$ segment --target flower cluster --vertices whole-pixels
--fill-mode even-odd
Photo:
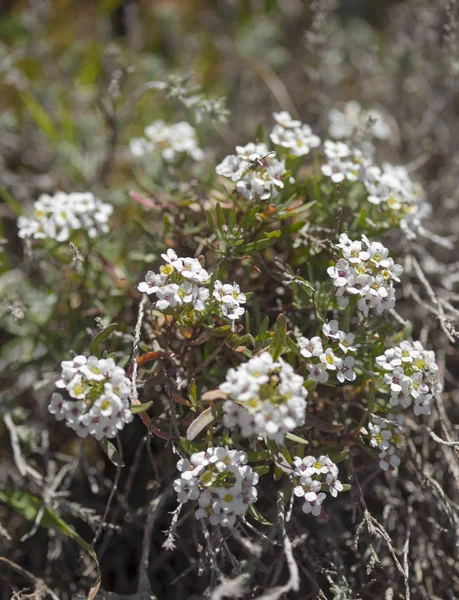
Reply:
[[[346,180],[353,182],[358,181],[360,176],[361,170],[366,161],[364,158],[361,150],[354,148],[343,142],[334,142],[327,139],[324,143],[324,151],[327,162],[321,166],[321,170],[324,175],[331,178],[334,183],[340,183]]]
[[[401,431],[404,420],[403,415],[393,415],[389,414],[387,419],[383,419],[373,415],[371,421],[368,425],[371,434],[370,443],[371,446],[379,449],[380,467],[386,471],[390,468],[393,469],[399,466],[401,461],[399,456],[396,454],[396,450],[402,448],[404,444],[404,438]]]
[[[357,308],[366,318],[371,310],[379,315],[395,306],[395,293],[393,282],[400,282],[399,276],[402,272],[402,266],[394,263],[393,259],[389,256],[389,251],[380,242],[370,242],[364,234],[361,241],[352,241],[347,234],[343,233],[339,239],[340,243],[336,245],[340,252],[340,257],[335,266],[328,267],[327,272],[333,281],[338,299],[339,306],[346,307],[349,303],[349,295],[358,297]]]
[[[48,411],[53,414],[58,421],[66,419],[66,425],[74,430],[81,437],[85,437],[89,434],[95,436],[99,440],[105,437],[112,438],[128,423],[134,418],[129,407],[129,398],[131,394],[131,382],[125,375],[124,369],[116,366],[112,358],[100,359],[94,356],[87,357],[79,355],[72,360],[61,362],[61,378],[56,383],[56,387],[62,390],[66,390],[71,400],[64,399],[61,393],[54,393]]]
[[[384,378],[384,383],[390,387],[390,402],[392,406],[409,407],[414,400],[413,412],[417,416],[423,414],[430,415],[433,395],[441,390],[441,386],[438,380],[438,367],[435,361],[435,355],[433,351],[425,350],[419,341],[412,342],[402,341],[399,346],[389,349],[382,355],[376,358],[376,362],[381,370],[385,371]]]
[[[304,378],[295,373],[292,367],[280,358],[275,362],[269,352],[264,352],[236,368],[229,369],[226,376],[226,381],[218,387],[229,397],[224,404],[224,425],[231,429],[238,425],[243,437],[249,437],[255,435],[260,435],[279,442],[283,441],[285,434],[304,424],[305,418],[307,390],[303,387],[304,383]]]
[[[222,162],[216,167],[216,173],[235,182],[237,191],[247,199],[264,201],[277,196],[278,190],[284,187],[283,178],[286,172],[285,161],[274,158],[264,143],[250,143],[244,146],[236,146],[236,154],[226,156]]]
[[[292,118],[288,112],[284,111],[278,113],[274,113],[273,116],[277,123],[274,127],[270,134],[270,138],[273,143],[284,148],[288,149],[289,154],[296,156],[303,156],[308,154],[312,148],[318,147],[321,143],[320,137],[314,135],[310,126]]]
[[[245,515],[250,505],[257,501],[257,492],[258,474],[247,464],[247,456],[243,451],[229,450],[223,447],[210,447],[203,451],[192,454],[189,460],[183,458],[178,461],[177,467],[181,474],[174,482],[174,488],[181,504],[191,501],[198,501],[199,507],[194,514],[197,519],[207,519],[212,525],[233,526],[237,518]]]
[[[326,492],[329,492],[333,497],[337,496],[338,492],[343,491],[343,486],[338,477],[339,472],[336,464],[327,455],[323,455],[318,458],[311,456],[307,456],[303,458],[297,457],[293,457],[293,463],[295,468],[293,477],[295,486],[293,492],[295,496],[304,499],[304,503],[302,507],[303,513],[311,514],[318,517],[322,511],[322,504],[326,497]]]
[[[60,242],[67,241],[73,232],[79,230],[85,230],[89,237],[94,238],[100,233],[105,233],[109,232],[108,220],[113,211],[113,205],[104,203],[90,192],[81,193],[75,192],[69,194],[62,192],[58,192],[53,196],[42,194],[34,204],[34,213],[33,217],[20,216],[18,220],[18,237],[23,238],[32,238],[37,239],[50,238]]]
[[[400,216],[402,220],[401,225],[406,231],[415,230],[419,225],[418,221],[429,212],[429,206],[425,200],[425,194],[421,185],[411,179],[405,166],[395,166],[385,163],[381,168],[375,165],[370,165],[366,168],[362,179],[368,193],[368,201],[373,204]]]
[[[212,296],[209,290],[211,276],[202,266],[199,259],[190,257],[179,258],[173,249],[168,249],[166,254],[161,255],[166,264],[161,266],[158,274],[148,270],[145,276],[145,280],[138,285],[138,290],[149,295],[155,294],[157,299],[155,305],[157,309],[162,311],[184,307],[189,311],[191,308],[199,312],[203,312],[209,309],[216,311],[218,315],[234,323],[238,319],[244,314],[245,309],[240,305],[246,303],[246,297],[237,284],[224,284],[218,280],[214,281]]]
[[[352,354],[358,351],[354,345],[355,335],[339,330],[337,321],[333,320],[322,325],[322,331],[325,341],[322,340],[320,336],[315,336],[310,339],[304,337],[298,338],[298,344],[301,356],[307,359],[307,367],[310,372],[308,380],[318,383],[326,383],[332,373],[340,383],[351,382],[356,379],[356,374],[354,370],[355,360]]]
[[[188,123],[183,121],[173,124],[167,124],[161,120],[156,120],[144,130],[145,137],[141,138],[134,138],[130,140],[130,148],[131,152],[134,156],[138,157],[154,153],[161,153],[162,158],[167,162],[173,162],[179,157],[183,155],[188,155],[193,159],[198,161],[203,159],[204,154],[201,148],[199,147],[195,129]]]
[[[328,114],[329,124],[329,132],[330,136],[336,139],[360,137],[367,132],[377,139],[386,140],[391,136],[391,129],[385,118],[381,112],[375,109],[364,110],[358,101],[352,100],[345,104],[343,110],[335,109],[331,109]]]

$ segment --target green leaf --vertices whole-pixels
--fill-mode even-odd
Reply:
[[[22,215],[23,211],[21,205],[11,193],[7,190],[3,188],[0,188],[0,196],[5,202],[17,217],[18,216]]]
[[[26,92],[22,92],[21,98],[25,107],[38,126],[48,138],[49,140],[54,141],[58,140],[59,134],[53,122],[47,113],[36,99],[30,94]]]
[[[102,438],[99,442],[102,449],[109,459],[115,466],[119,467],[123,467],[126,465],[114,445],[106,438]]]
[[[258,510],[255,506],[254,504],[250,504],[248,510],[249,514],[258,522],[263,525],[268,526],[272,526],[272,523],[267,520]]]
[[[277,360],[281,354],[284,346],[287,328],[287,322],[284,315],[280,314],[278,317],[275,330],[273,339],[271,343],[270,349],[274,360]]]
[[[265,460],[271,458],[271,454],[270,452],[266,450],[261,450],[263,451],[248,451],[247,454],[247,458],[249,463]]]
[[[241,227],[244,229],[249,229],[255,219],[256,215],[260,214],[259,213],[260,207],[259,205],[255,205],[241,222]]]
[[[150,408],[153,403],[153,401],[149,401],[149,402],[138,404],[131,405],[130,409],[133,414],[138,414],[144,412],[145,412]]]
[[[230,212],[228,222],[228,226],[231,231],[235,226],[236,222],[236,211],[233,207]]]
[[[214,234],[219,238],[221,238],[221,234],[213,218],[212,212],[208,211],[206,213],[207,224],[208,222],[209,227]]]
[[[271,236],[249,243],[239,247],[240,252],[245,254],[249,254],[255,251],[263,250],[273,245],[278,237],[280,236],[281,232],[279,231],[273,231]]]
[[[218,418],[223,414],[223,403],[219,402],[212,407],[205,409],[190,425],[187,430],[186,439],[189,441],[193,440],[206,428]]]
[[[93,339],[90,345],[90,353],[95,356],[100,357],[100,352],[99,345],[111,335],[118,327],[117,323],[112,323],[105,328],[96,335]]]
[[[89,554],[96,564],[97,578],[96,584],[91,588],[88,597],[91,600],[95,597],[100,586],[101,574],[96,552],[92,546],[88,543],[69,525],[48,508],[45,508],[40,523],[40,527],[51,528],[74,540]],[[35,522],[38,514],[42,506],[42,500],[38,497],[24,491],[16,489],[2,489],[0,492],[0,501],[6,504],[24,517],[28,521]]]
[[[309,444],[309,442],[300,436],[297,435],[290,432],[287,432],[285,436],[289,440],[300,444],[307,445]]]
[[[275,231],[265,233],[265,237],[269,239],[276,239],[281,236],[281,231],[279,230],[273,230]]]
[[[225,225],[225,220],[223,210],[220,203],[216,203],[216,212],[217,222],[220,229]]]
[[[258,474],[260,476],[262,476],[270,472],[270,466],[268,465],[259,465],[261,466],[256,466],[252,467],[252,470]]]
[[[186,453],[189,456],[194,453],[204,451],[206,450],[206,446],[204,444],[200,444],[187,440],[183,437],[180,437],[180,444],[182,448]]]
[[[189,391],[189,395],[188,397],[193,406],[197,406],[197,390],[196,381],[193,377],[191,380]]]
[[[214,335],[219,337],[228,335],[231,331],[231,326],[229,325],[222,325],[224,326],[217,327],[205,326],[207,330],[213,334]]]
[[[339,463],[347,459],[349,455],[349,449],[346,449],[338,453],[336,453],[330,452],[329,455],[330,459],[335,463]]]

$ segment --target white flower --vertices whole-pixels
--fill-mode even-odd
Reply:
[[[323,347],[321,339],[317,336],[310,339],[302,337],[298,339],[298,344],[301,349],[300,353],[303,357],[308,358],[314,356],[316,357],[321,355],[323,352]]]
[[[297,121],[293,121],[288,113],[285,112],[281,113],[274,113],[275,118],[279,124],[275,125],[270,135],[271,141],[275,144],[288,149],[290,154],[297,156],[303,156],[309,153],[311,149],[319,146],[321,142],[320,138],[313,134],[310,126]]]
[[[364,110],[360,104],[354,100],[345,103],[343,111],[335,108],[329,111],[328,115],[329,121],[329,134],[335,139],[350,138],[355,135],[362,136],[366,128],[370,134],[379,139],[385,140],[391,137],[391,129],[382,113],[376,109]],[[368,128],[369,117],[374,123]]]
[[[342,351],[346,354],[348,352],[355,352],[357,349],[353,344],[356,336],[352,333],[346,333],[343,331],[339,331],[339,346]]]
[[[165,284],[166,278],[161,274],[156,274],[152,271],[148,271],[145,276],[145,281],[138,284],[138,290],[149,295],[156,292]]]
[[[257,491],[255,486],[258,482],[258,475],[252,471],[251,467],[246,465],[247,457],[245,453],[220,447],[210,447],[206,451],[193,454],[189,459],[179,459],[177,466],[182,475],[173,482],[180,503],[197,500],[199,507],[195,513],[195,519],[208,519],[212,525],[231,526],[236,522],[237,517],[243,516],[247,512],[249,505],[254,503],[257,499]],[[216,483],[219,477],[221,482]]]
[[[230,179],[235,182],[239,181],[244,173],[251,164],[239,156],[231,155],[227,155],[223,160],[216,168],[216,172],[217,174]]]
[[[340,306],[347,306],[349,302],[349,295],[360,295],[357,306],[362,315],[367,317],[371,311],[381,314],[395,306],[395,292],[392,281],[398,281],[402,270],[401,265],[396,265],[388,255],[387,249],[378,242],[370,242],[365,235],[360,241],[351,240],[346,233],[340,235],[340,243],[335,246],[340,252],[341,256],[335,266],[328,267],[327,272],[333,281]]]
[[[287,128],[296,128],[302,125],[301,121],[292,119],[291,115],[286,111],[282,111],[277,113],[273,113],[273,117],[282,127]]]
[[[294,471],[293,478],[293,482],[294,486],[293,491],[294,496],[305,499],[302,508],[303,512],[307,513],[311,513],[315,516],[319,516],[322,510],[321,506],[327,495],[321,490],[325,489],[334,497],[345,488],[338,479],[339,470],[337,466],[327,455],[323,455],[318,458],[311,456],[307,456],[303,458],[297,457],[293,458]]]
[[[257,159],[259,159],[268,154],[268,148],[265,143],[260,143],[256,144],[251,142],[243,146],[236,146],[236,151],[237,155],[251,162]]]
[[[345,380],[351,382],[356,379],[356,374],[353,369],[355,363],[355,359],[353,357],[347,356],[338,368],[337,371],[337,379],[343,384]]]
[[[174,308],[182,304],[182,300],[179,293],[179,286],[176,284],[169,284],[157,290],[156,294],[158,299],[156,303],[156,308],[163,311],[169,308]]]
[[[65,401],[62,395],[58,393],[53,393],[51,402],[48,407],[48,411],[55,416],[56,420],[60,421],[64,419],[67,413],[66,411],[66,407],[64,407]]]
[[[30,217],[19,217],[18,222],[19,231],[17,236],[24,238],[42,239],[47,237],[60,242],[67,241],[73,232],[84,229],[90,237],[95,237],[99,234],[109,232],[107,222],[113,211],[112,205],[104,203],[89,192],[81,193],[75,192],[68,194],[58,191],[53,197],[43,193],[34,204],[34,215]]]
[[[328,348],[325,352],[320,355],[320,360],[324,365],[327,370],[336,370],[341,368],[343,361],[341,358],[336,356],[331,348]]]
[[[64,400],[61,394],[54,394],[48,409],[59,420],[65,419],[66,425],[70,427],[81,437],[86,437],[89,433],[99,440],[105,437],[114,437],[118,431],[134,418],[129,408],[129,399],[131,392],[131,382],[125,376],[125,372],[121,367],[117,367],[112,359],[99,359],[93,355],[87,358],[83,356],[77,356],[71,361],[62,361],[61,365],[62,369],[61,378],[56,384],[61,390],[66,390],[70,397],[77,401]]]
[[[328,339],[335,340],[339,339],[342,332],[340,332],[338,322],[338,321],[334,319],[329,322],[324,323],[322,327],[322,332]]]
[[[199,147],[195,129],[188,122],[179,122],[175,124],[167,125],[163,120],[157,120],[144,129],[145,138],[135,138],[130,141],[130,148],[131,152],[134,156],[139,157],[149,154],[156,153],[161,154],[162,158],[167,162],[172,162],[176,160],[177,156],[181,154],[187,155],[197,161],[204,159],[204,153]]]
[[[327,373],[325,365],[321,363],[316,364],[308,364],[307,367],[310,372],[308,379],[309,380],[315,381],[319,383],[325,383],[328,381],[329,377],[328,373]]]
[[[292,367],[281,359],[275,363],[268,351],[258,355],[236,369],[230,369],[227,374],[226,381],[219,387],[231,398],[224,403],[224,425],[229,428],[239,426],[242,436],[247,437],[257,434],[282,442],[286,432],[291,431],[304,424],[307,392],[304,386],[304,379],[293,371]],[[275,399],[275,403],[270,400],[270,396]],[[279,385],[274,387],[278,379]],[[281,402],[277,401],[280,394]],[[243,404],[243,408],[237,404]]]

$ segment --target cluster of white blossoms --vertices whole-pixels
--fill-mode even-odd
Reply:
[[[356,374],[354,370],[355,362],[355,358],[351,355],[358,350],[354,345],[355,335],[339,330],[338,323],[335,319],[322,325],[322,332],[325,339],[315,336],[310,339],[304,337],[298,338],[298,345],[300,349],[300,355],[307,360],[307,367],[310,373],[307,379],[319,383],[326,383],[331,375],[335,377],[340,383],[351,382],[356,379]]]
[[[382,355],[376,358],[376,362],[379,368],[385,372],[384,381],[390,388],[390,402],[392,406],[408,407],[414,402],[413,411],[416,416],[423,414],[429,415],[434,394],[441,391],[441,386],[438,379],[438,366],[435,361],[435,355],[433,351],[425,350],[419,341],[412,342],[404,341],[399,345],[388,350]]]
[[[329,492],[333,497],[337,496],[338,492],[343,491],[343,485],[338,478],[339,471],[337,466],[327,455],[323,455],[318,458],[311,456],[307,456],[303,458],[297,457],[293,457],[294,471],[293,477],[295,485],[293,492],[295,496],[304,499],[304,503],[302,509],[304,513],[319,516],[322,511],[322,504],[326,497],[326,492]]]
[[[192,454],[189,460],[183,458],[178,461],[177,467],[181,474],[174,482],[174,486],[180,505],[189,501],[198,501],[198,508],[195,513],[196,520],[205,519],[213,525],[218,525],[232,527],[235,523],[237,518],[245,515],[250,505],[257,501],[257,491],[258,475],[247,463],[247,454],[237,450],[229,450],[223,447],[210,447],[203,451]]]
[[[324,175],[331,178],[332,181],[337,184],[343,182],[345,179],[351,182],[355,182],[359,180],[362,168],[366,161],[361,150],[354,148],[343,142],[334,142],[327,139],[324,143],[324,151],[327,161],[321,166],[321,170]]]
[[[155,294],[157,299],[155,305],[157,309],[163,311],[182,307],[188,309],[192,308],[199,312],[214,308],[218,314],[234,323],[238,319],[244,314],[245,310],[241,305],[246,302],[246,296],[240,291],[239,284],[224,284],[218,280],[214,281],[212,296],[209,289],[211,276],[202,266],[199,260],[191,257],[179,258],[173,249],[168,249],[166,254],[161,255],[165,263],[160,268],[158,274],[148,270],[145,276],[145,280],[138,285],[138,290],[149,295]]]
[[[78,354],[73,360],[61,362],[61,378],[56,383],[56,387],[67,392],[71,399],[66,399],[59,393],[54,394],[48,408],[49,412],[53,414],[57,420],[65,420],[67,426],[71,428],[81,437],[86,437],[89,433],[99,440],[103,438],[113,438],[128,423],[134,418],[129,407],[129,398],[131,394],[131,382],[125,375],[124,369],[116,366],[112,358],[100,359],[94,356],[86,357]]]
[[[193,159],[198,161],[204,159],[204,151],[199,147],[195,129],[188,123],[183,121],[173,124],[168,124],[161,120],[157,120],[144,129],[144,137],[140,138],[134,138],[130,140],[130,148],[131,152],[134,156],[138,157],[155,153],[160,153],[163,159],[167,162],[173,162],[179,157],[183,155],[188,155]]]
[[[401,461],[399,456],[396,454],[396,450],[401,449],[404,444],[404,438],[401,431],[404,421],[404,416],[399,414],[395,416],[390,414],[384,419],[372,415],[372,419],[368,425],[371,434],[370,443],[371,446],[379,449],[380,467],[384,470],[393,469],[399,466]]]
[[[424,191],[421,185],[410,178],[408,171],[405,166],[395,166],[385,163],[380,167],[372,164],[365,168],[363,182],[368,193],[369,202],[395,214],[400,215],[402,227],[411,238],[420,225],[420,220],[430,212],[430,207],[426,200]]]
[[[228,178],[235,182],[237,191],[248,200],[264,201],[277,196],[278,190],[284,187],[283,178],[286,172],[285,161],[274,158],[265,143],[249,143],[244,146],[236,146],[236,154],[226,156],[222,162],[216,167],[216,174]]]
[[[314,148],[320,146],[321,142],[320,138],[312,132],[311,127],[298,120],[294,120],[288,112],[283,111],[278,113],[274,113],[273,116],[277,123],[274,127],[270,134],[270,138],[273,143],[284,148],[288,149],[289,154],[296,156],[302,156],[306,155]]]
[[[228,397],[224,404],[224,426],[230,428],[239,427],[242,437],[261,436],[283,443],[285,434],[304,424],[305,418],[307,391],[304,387],[304,378],[296,374],[291,366],[280,358],[275,362],[269,352],[265,352],[252,358],[248,362],[241,364],[237,369],[232,368],[227,372],[226,379],[219,387]]]
[[[374,137],[381,140],[386,140],[390,138],[392,131],[387,121],[381,112],[375,109],[366,110],[355,100],[351,100],[344,105],[343,110],[335,108],[330,110],[328,114],[329,124],[329,135],[336,139],[359,137],[366,133],[370,134]]]
[[[50,238],[60,242],[67,241],[74,231],[84,230],[91,239],[102,233],[109,232],[108,221],[113,211],[113,206],[98,199],[90,192],[79,193],[75,192],[69,194],[59,191],[53,196],[42,194],[34,204],[34,214],[30,217],[20,216],[18,220],[18,237],[23,238],[32,238],[37,239]]]
[[[335,266],[328,267],[327,272],[333,281],[338,299],[339,306],[344,307],[348,306],[350,296],[358,296],[357,308],[366,318],[371,310],[379,315],[395,306],[395,293],[393,282],[398,282],[403,269],[401,265],[395,263],[389,255],[388,249],[378,242],[370,242],[364,234],[361,241],[353,241],[343,232],[338,239],[340,243],[336,245],[340,252],[340,257]]]

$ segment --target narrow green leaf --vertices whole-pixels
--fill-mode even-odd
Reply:
[[[133,414],[137,414],[145,412],[150,408],[153,403],[153,401],[149,401],[149,402],[139,404],[131,405],[130,409]]]
[[[258,510],[255,506],[254,504],[250,504],[248,510],[249,514],[258,522],[263,525],[268,526],[272,526],[272,523],[267,520]]]
[[[186,439],[190,441],[194,440],[200,433],[218,418],[223,414],[223,403],[219,402],[212,407],[205,409],[190,425],[187,430]]]
[[[123,467],[126,465],[114,445],[106,438],[102,438],[99,442],[102,449],[109,459],[115,466],[119,467]]]
[[[244,229],[249,229],[255,219],[256,215],[259,213],[260,207],[259,205],[255,205],[249,212],[242,221],[240,226]]]
[[[105,328],[96,335],[93,339],[90,345],[90,351],[92,355],[99,357],[100,353],[99,345],[109,337],[118,327],[117,323],[112,323]]]
[[[99,588],[101,576],[97,555],[93,547],[87,542],[68,524],[61,518],[48,508],[45,508],[40,523],[40,527],[50,528],[54,529],[78,543],[91,557],[94,561],[96,565],[97,575],[97,579],[96,583],[91,589],[88,596],[90,600],[94,598]],[[24,491],[16,489],[2,489],[0,492],[0,501],[6,504],[21,515],[27,520],[34,523],[42,506],[42,500],[38,497]]]
[[[197,390],[196,381],[193,377],[191,380],[189,392],[189,399],[194,407],[197,403]]]
[[[309,443],[309,442],[300,436],[297,435],[290,432],[287,432],[285,436],[285,437],[291,441],[304,445],[310,444]]]
[[[235,226],[236,222],[236,211],[233,207],[230,212],[228,222],[228,226],[231,231]]]
[[[239,254],[250,254],[256,251],[263,250],[274,245],[276,239],[280,236],[273,236],[270,238],[263,238],[259,240],[249,243],[239,247]]]
[[[281,231],[279,230],[273,230],[275,231],[265,233],[265,237],[269,239],[273,239],[273,238],[277,239],[281,235]]]
[[[58,140],[59,134],[53,122],[47,113],[36,99],[30,94],[26,92],[22,92],[21,98],[25,107],[38,126],[48,138],[49,140],[54,141]]]
[[[9,191],[4,188],[0,188],[0,196],[5,202],[17,217],[18,216],[22,215],[23,211],[20,203],[16,199]]]
[[[216,203],[216,211],[217,223],[220,229],[225,225],[225,220],[223,210],[220,203]]]
[[[287,328],[287,322],[284,315],[280,314],[278,317],[275,330],[273,339],[270,348],[274,360],[277,360],[281,354],[284,346]]]
[[[206,211],[206,217],[208,225],[211,230],[216,236],[220,238],[221,236],[220,232],[213,218],[213,216],[211,212],[210,211]]]

